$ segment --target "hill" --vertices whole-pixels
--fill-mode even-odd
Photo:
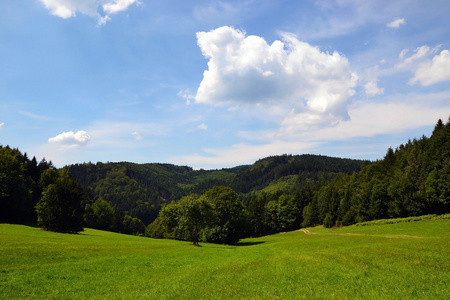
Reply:
[[[433,213],[438,214],[448,213],[450,209],[450,120],[445,124],[439,119],[430,137],[423,136],[419,139],[413,139],[395,149],[389,148],[384,159],[363,167],[361,171],[341,177],[326,185],[322,186],[313,199],[305,208],[303,226],[310,226],[318,224],[323,224],[328,227],[352,224],[377,219],[416,216]]]
[[[291,191],[310,185],[315,185],[330,181],[340,175],[360,170],[367,161],[337,158],[313,155],[283,155],[270,157],[257,161],[252,165],[240,166],[233,168],[217,170],[194,170],[190,167],[156,163],[138,164],[128,162],[112,163],[86,163],[67,166],[73,178],[80,182],[83,187],[91,190],[95,197],[100,197],[122,211],[127,212],[132,216],[140,218],[146,224],[151,223],[158,215],[161,205],[193,193],[199,194],[215,186],[230,186],[238,193],[244,194],[261,190],[278,181],[288,177],[293,184],[287,188]]]
[[[164,298],[171,299],[237,299],[248,298],[271,299],[279,298],[286,299],[450,299],[449,249],[450,237],[450,220],[448,215],[421,221],[367,226],[351,226],[338,229],[308,228],[308,234],[299,231],[243,240],[236,246],[204,244],[200,247],[192,247],[186,242],[170,240],[157,240],[88,229],[80,234],[72,235],[49,232],[21,225],[0,224],[0,299],[32,298],[37,299],[85,298],[96,299]]]
[[[410,140],[396,148],[389,148],[383,159],[372,163],[355,160],[313,155],[284,155],[264,158],[251,165],[219,170],[194,170],[189,167],[166,164],[102,163],[75,164],[58,171],[43,159],[38,165],[36,158],[30,159],[18,150],[0,146],[0,222],[33,223],[36,219],[35,208],[47,194],[46,202],[42,207],[59,201],[56,196],[56,188],[63,194],[71,191],[57,179],[69,171],[77,183],[72,191],[78,193],[80,212],[76,217],[84,226],[152,237],[167,237],[184,238],[189,235],[203,237],[203,241],[213,241],[205,237],[218,237],[219,232],[225,232],[226,220],[198,220],[208,225],[199,232],[189,234],[183,226],[193,224],[186,214],[183,223],[178,215],[184,208],[176,205],[172,206],[175,218],[158,218],[162,206],[189,196],[198,212],[206,216],[209,209],[213,209],[216,217],[226,215],[226,209],[220,208],[220,202],[215,203],[212,189],[216,186],[226,186],[231,198],[240,200],[242,207],[240,224],[233,234],[240,237],[259,236],[322,224],[326,227],[346,225],[378,219],[449,213],[450,206],[450,120],[445,124],[439,119],[430,137]],[[55,216],[50,214],[44,218],[52,221]],[[207,206],[201,208],[196,206],[201,202]],[[59,203],[49,211],[57,211]],[[169,232],[168,227],[176,231]],[[67,176],[68,182],[73,180]],[[185,233],[179,235],[179,230]]]

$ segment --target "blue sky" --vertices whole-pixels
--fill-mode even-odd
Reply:
[[[40,160],[43,156],[59,167],[73,163],[102,161],[161,162],[210,169],[248,164],[270,155],[306,153],[371,160],[381,159],[389,146],[396,147],[410,139],[430,134],[438,119],[447,120],[450,114],[450,1],[359,1],[355,0],[299,1],[277,0],[209,1],[89,0],[16,0],[0,2],[0,144],[17,148]]]

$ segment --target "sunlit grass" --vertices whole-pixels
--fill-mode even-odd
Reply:
[[[309,228],[311,235],[298,231],[242,241],[241,246],[205,244],[195,248],[185,241],[159,240],[117,234],[89,229],[78,235],[59,234],[25,226],[0,224],[0,299],[32,298],[61,299],[77,298],[104,299],[172,299],[176,298],[191,299],[232,298],[279,299],[409,299],[413,298],[434,299],[450,299],[450,220],[440,220],[358,227],[354,226],[337,229]]]

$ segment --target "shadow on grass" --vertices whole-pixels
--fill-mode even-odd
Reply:
[[[231,245],[229,244],[215,244],[213,243],[205,244],[207,248],[214,248],[227,249],[234,250],[232,249],[237,249],[237,247],[248,246],[253,246],[265,243],[265,241],[259,241],[257,242],[239,242],[236,244]],[[197,245],[196,247],[198,247]],[[192,247],[192,244],[191,245]],[[201,245],[200,246],[201,248]]]
[[[264,241],[259,241],[255,242],[240,242],[235,245],[237,246],[252,246],[262,244],[266,242]]]

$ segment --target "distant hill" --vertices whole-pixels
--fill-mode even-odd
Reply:
[[[193,193],[199,194],[215,186],[230,186],[238,193],[243,194],[263,190],[271,186],[272,190],[279,183],[287,180],[292,183],[285,187],[279,185],[279,189],[287,188],[291,190],[302,187],[331,181],[338,175],[358,171],[369,161],[336,158],[314,155],[283,155],[269,157],[259,160],[253,164],[218,170],[195,170],[190,167],[156,163],[138,164],[128,162],[110,163],[86,163],[67,166],[73,178],[79,181],[84,188],[89,188],[95,196],[102,198],[122,211],[126,211],[132,216],[140,218],[145,224],[149,224],[157,217],[162,203],[166,203]]]

